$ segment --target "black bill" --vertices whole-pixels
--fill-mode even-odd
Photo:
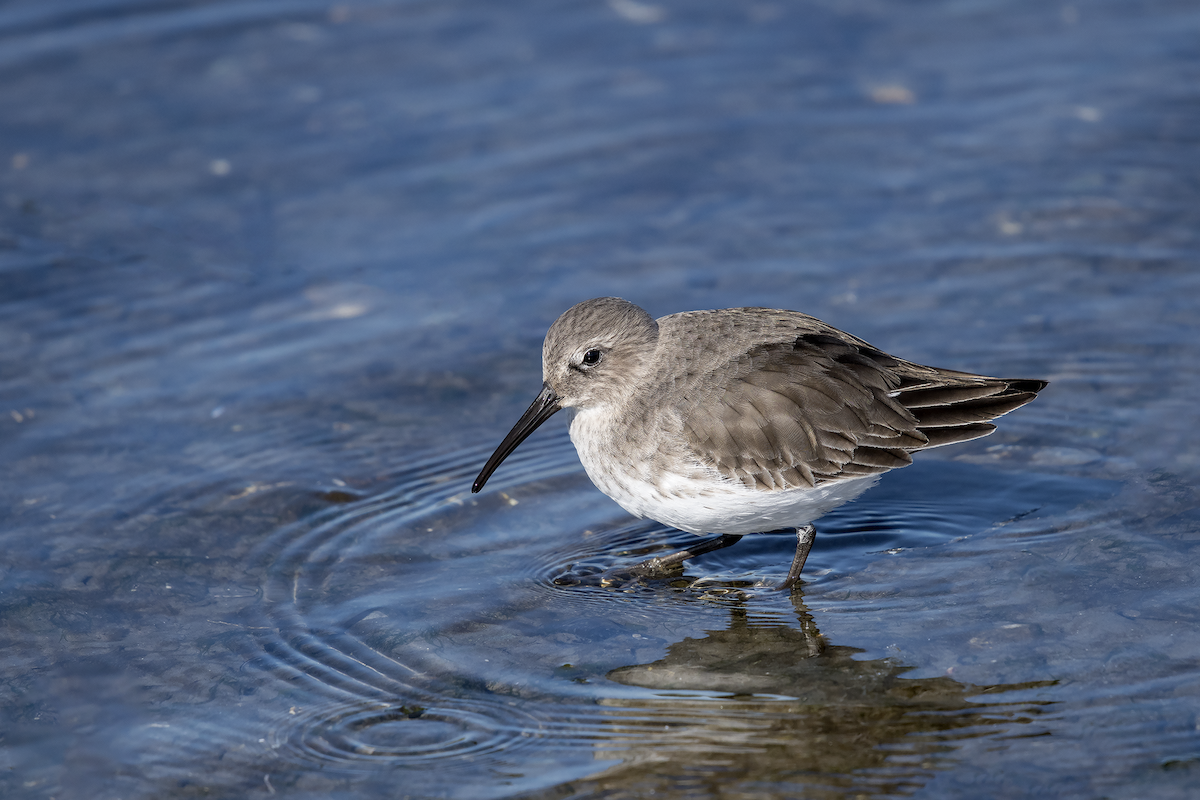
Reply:
[[[544,385],[542,391],[520,418],[488,460],[472,486],[472,493],[479,492],[495,470],[524,440],[546,420],[561,408],[558,396],[548,385]]]

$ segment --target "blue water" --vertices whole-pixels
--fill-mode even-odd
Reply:
[[[6,798],[329,797],[1192,797],[1200,775],[1200,412],[1200,88],[1200,9],[1190,2],[671,3],[14,0],[0,7],[0,737],[0,794]],[[755,304],[804,310],[915,362],[1052,383],[989,438],[928,453],[823,520],[800,589],[772,592],[792,558],[790,536],[752,536],[658,581],[605,582],[607,572],[693,540],[625,513],[588,483],[557,417],[525,443],[477,496],[469,482],[540,387],[540,340],[555,317],[578,300],[612,293],[655,313]]]

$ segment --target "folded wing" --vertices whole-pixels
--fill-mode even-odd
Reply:
[[[996,429],[990,421],[1031,401],[1047,382],[1038,380],[1005,380],[922,366],[890,356],[857,339],[824,331],[797,335],[794,340],[757,346],[728,360],[710,385],[722,387],[707,397],[694,396],[679,408],[685,431],[696,457],[749,487],[766,490],[817,486],[824,483],[884,472],[910,464],[915,451],[981,437]]]

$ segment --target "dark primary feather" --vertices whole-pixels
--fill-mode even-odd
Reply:
[[[912,463],[911,452],[982,437],[996,428],[989,421],[1031,401],[1047,382],[1036,380],[1005,380],[922,366],[890,356],[853,337],[830,329],[797,335],[793,340],[759,345],[735,356],[717,369],[724,391],[718,398],[690,397],[679,406],[683,425],[694,454],[724,474],[752,488],[775,489],[814,486],[833,481],[885,472]]]

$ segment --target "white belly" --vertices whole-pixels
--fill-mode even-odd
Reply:
[[[779,490],[752,489],[696,464],[680,464],[677,471],[661,464],[653,468],[650,457],[621,457],[611,445],[605,446],[603,418],[594,409],[574,415],[570,429],[571,438],[587,474],[596,486],[630,513],[692,533],[746,534],[802,526],[861,494],[878,480],[878,474],[832,482],[816,487]]]

